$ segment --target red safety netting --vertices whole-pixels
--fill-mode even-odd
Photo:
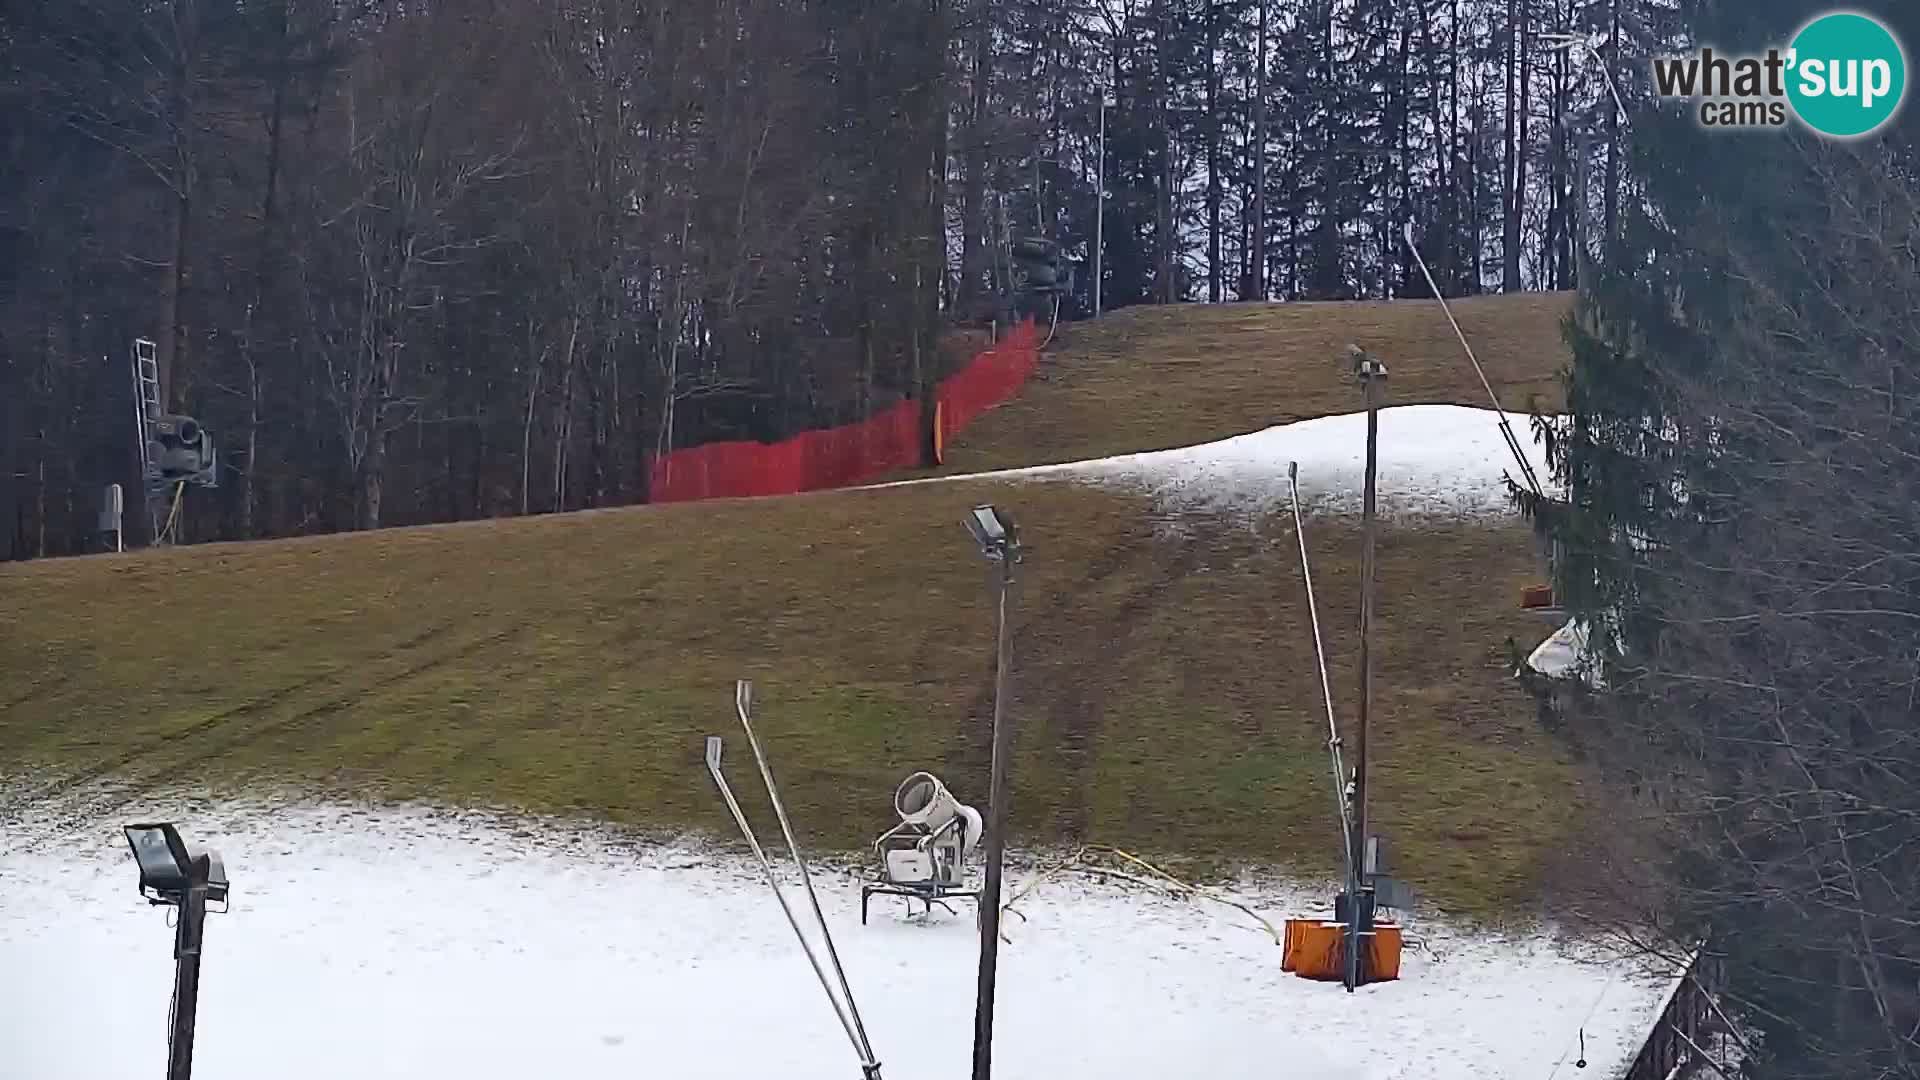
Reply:
[[[861,422],[828,429],[812,430],[775,444],[741,441],[719,442],[675,451],[654,460],[651,469],[651,502],[786,494],[856,485],[920,463],[919,407],[915,401],[903,401]],[[1029,319],[940,384],[938,391],[941,444],[979,415],[1015,396],[1036,368],[1039,357],[1040,329]]]

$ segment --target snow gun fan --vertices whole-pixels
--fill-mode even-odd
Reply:
[[[211,489],[218,486],[219,460],[216,445],[206,428],[192,417],[165,412],[165,389],[161,382],[157,345],[143,337],[134,342],[132,365],[136,411],[135,441],[140,453],[142,480],[146,492],[153,542],[161,545],[174,536],[181,497],[188,485]],[[108,513],[113,518],[112,531],[118,532],[119,508],[116,497],[111,497]],[[171,509],[159,511],[171,499]]]
[[[861,913],[863,925],[867,920],[869,898],[876,893],[906,897],[910,912],[913,900],[920,900],[930,913],[935,904],[952,911],[943,901],[953,898],[968,898],[979,904],[979,891],[964,886],[964,864],[983,834],[983,818],[974,808],[960,803],[937,777],[925,771],[912,774],[896,789],[893,806],[901,821],[874,842],[880,865],[880,878],[862,886]]]

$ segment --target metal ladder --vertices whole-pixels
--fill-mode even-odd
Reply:
[[[150,490],[159,481],[158,464],[152,457],[150,427],[163,413],[157,363],[157,348],[153,341],[139,337],[134,343],[133,367],[135,383],[137,416],[136,423],[143,478]]]

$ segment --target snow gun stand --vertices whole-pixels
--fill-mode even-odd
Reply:
[[[936,777],[921,771],[907,778],[896,791],[895,808],[902,821],[877,839],[874,846],[880,865],[880,877],[861,886],[861,923],[867,924],[870,897],[876,894],[906,897],[910,915],[914,899],[925,905],[928,915],[936,904],[952,913],[948,899],[972,899],[978,912],[981,891],[964,886],[964,860],[981,838],[983,823],[978,811],[959,803]]]

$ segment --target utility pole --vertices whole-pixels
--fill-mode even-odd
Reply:
[[[211,864],[208,855],[202,854],[192,858],[189,864],[189,879],[182,903],[176,931],[176,998],[170,1033],[168,1080],[190,1080],[198,994],[200,964]]]
[[[1377,450],[1380,395],[1387,376],[1387,366],[1355,346],[1349,351],[1364,391],[1367,419],[1365,476],[1363,492],[1361,594],[1360,606],[1358,719],[1355,743],[1356,754],[1353,787],[1355,829],[1350,839],[1353,877],[1348,903],[1349,919],[1346,984],[1349,991],[1366,980],[1360,953],[1360,938],[1372,930],[1371,889],[1367,879],[1365,858],[1369,833],[1367,800],[1372,671],[1371,644],[1375,583]]]
[[[1006,717],[1011,662],[1010,601],[1016,566],[1021,558],[1021,547],[1012,520],[988,507],[979,507],[969,522],[994,573],[997,614],[996,667],[988,819],[985,830],[985,879],[980,904],[980,944],[972,1080],[990,1080],[992,1042],[1004,856],[1010,795],[1008,774],[1013,733]]]

